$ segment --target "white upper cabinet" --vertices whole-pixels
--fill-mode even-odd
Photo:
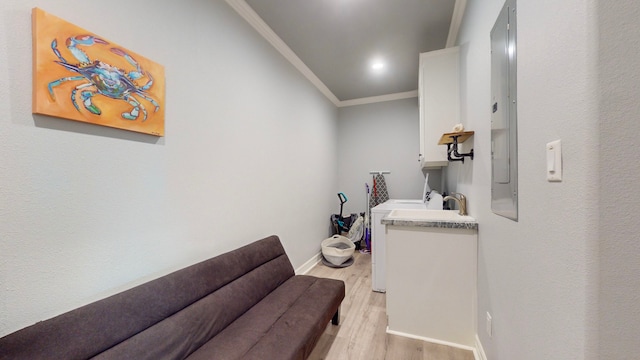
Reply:
[[[451,132],[454,125],[460,122],[459,60],[459,46],[444,49],[420,54],[419,69],[419,96],[420,118],[420,160],[422,168],[437,168],[448,165],[447,154],[447,147],[437,144],[444,133]]]

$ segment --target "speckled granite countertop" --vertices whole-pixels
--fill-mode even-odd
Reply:
[[[406,226],[411,227],[431,227],[442,228],[463,229],[478,230],[478,225],[477,221],[467,221],[445,220],[438,220],[410,219],[401,219],[395,218],[391,219],[386,217],[381,220],[382,225]]]

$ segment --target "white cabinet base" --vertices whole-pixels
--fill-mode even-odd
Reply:
[[[418,336],[412,335],[414,334],[409,334],[391,330],[387,326],[386,331],[387,334],[399,336],[428,342],[443,345],[450,347],[458,348],[475,352],[477,350],[475,347],[439,340],[441,339],[436,339]]]
[[[387,300],[388,332],[401,333],[406,336],[430,339],[429,341],[473,347],[475,343],[476,323],[477,230],[388,225],[386,229],[387,253]]]

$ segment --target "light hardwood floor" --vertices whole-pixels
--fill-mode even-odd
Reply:
[[[354,264],[345,268],[331,268],[320,263],[309,271],[308,275],[344,280],[346,287],[346,295],[341,308],[340,326],[336,326],[329,324],[309,358],[313,360],[321,359],[334,360],[350,359],[377,360],[379,359],[392,360],[414,359],[419,360],[474,360],[474,356],[472,351],[465,350],[398,336],[386,334],[386,313],[385,294],[372,291],[371,282],[371,256],[367,254],[361,254],[356,251]]]

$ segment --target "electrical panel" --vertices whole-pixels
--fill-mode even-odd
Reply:
[[[491,39],[491,148],[492,170],[492,211],[497,214],[518,221],[517,164],[517,132],[516,59],[516,0],[507,0],[498,17],[490,35]]]

